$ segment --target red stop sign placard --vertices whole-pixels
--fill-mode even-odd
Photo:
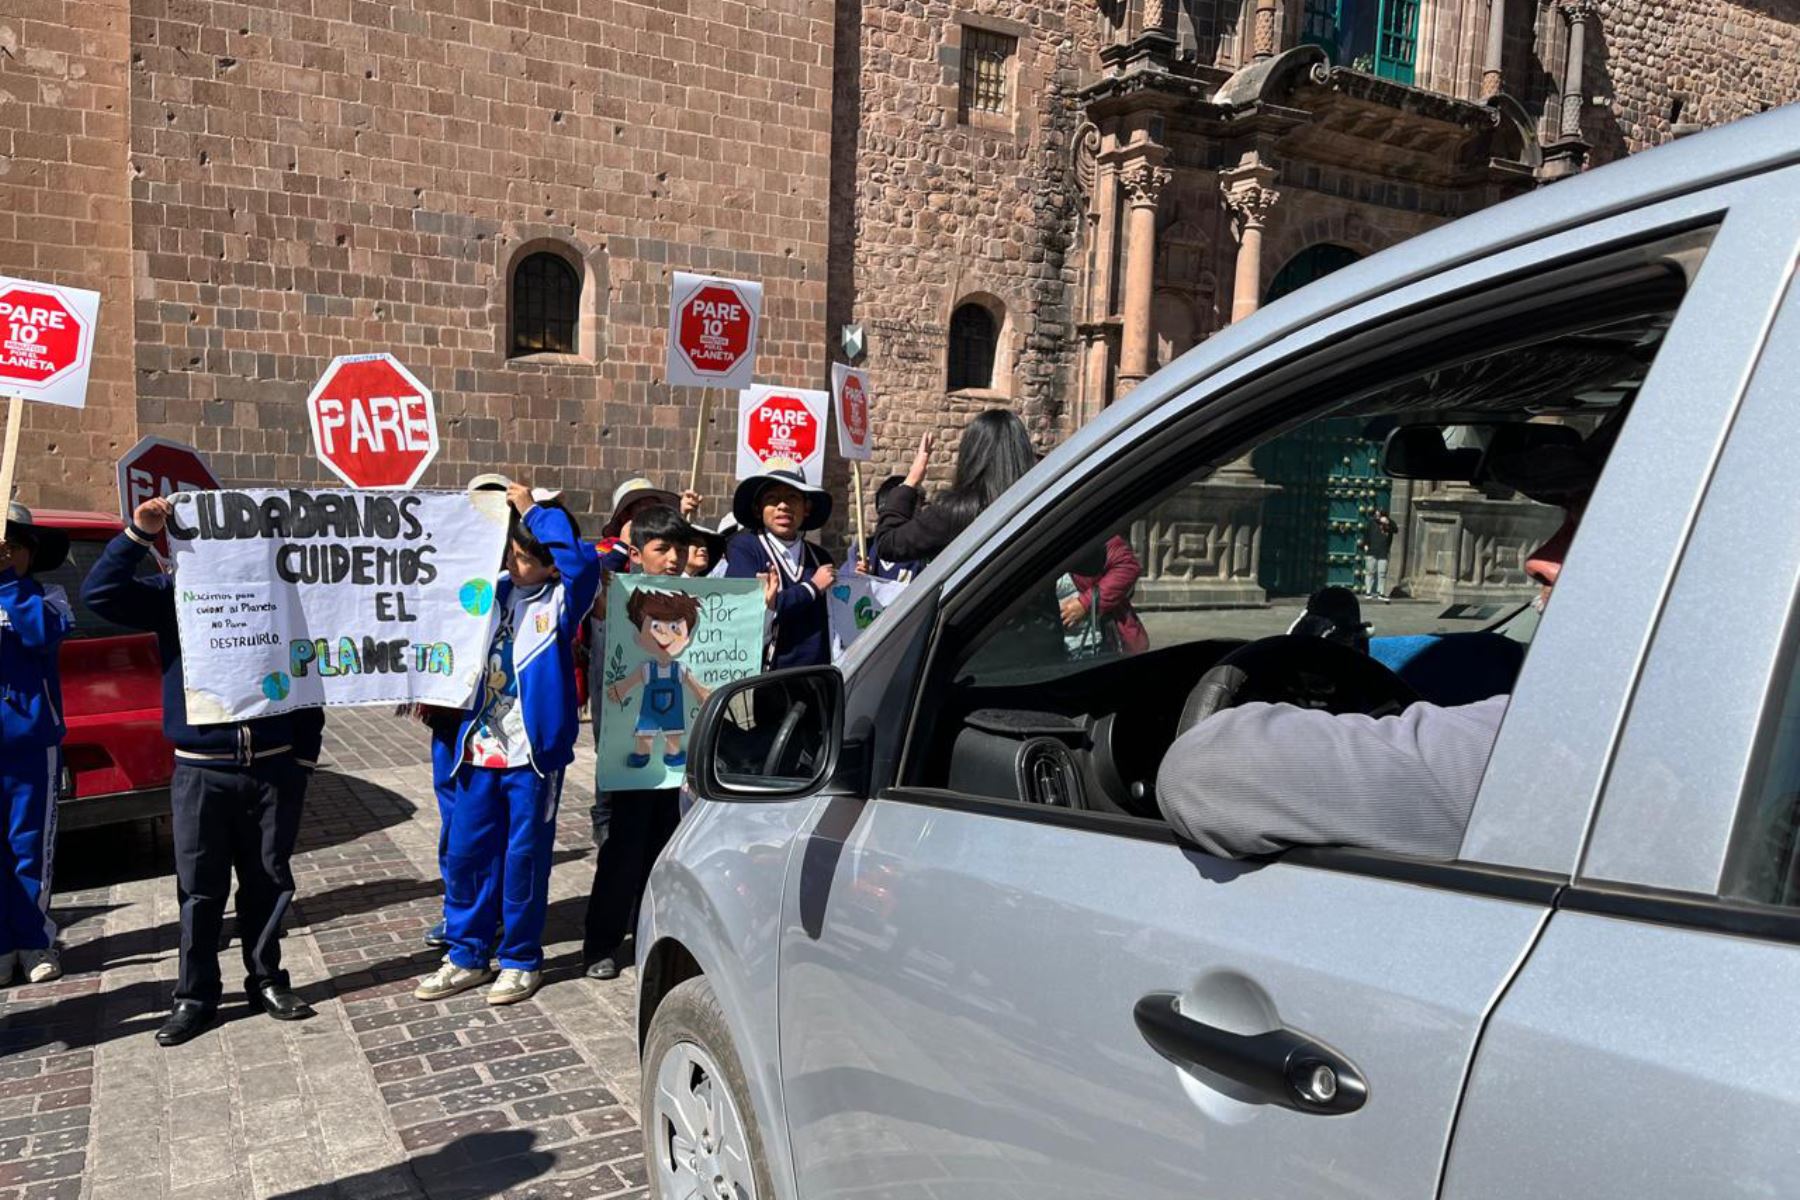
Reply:
[[[0,290],[0,384],[21,385],[32,390],[43,388],[86,365],[91,350],[92,330],[75,305],[67,303],[56,289],[14,282]]]
[[[118,461],[121,516],[128,521],[139,504],[149,499],[192,491],[217,490],[222,486],[200,453],[191,446],[159,437],[150,436],[143,439]]]
[[[306,401],[318,458],[341,480],[355,488],[412,488],[439,450],[433,394],[389,353],[338,357],[330,364]]]
[[[762,462],[777,458],[790,460],[797,465],[806,463],[817,453],[820,443],[819,423],[802,399],[795,395],[774,391],[749,413],[747,443],[752,453]]]
[[[868,402],[860,377],[854,374],[846,376],[841,393],[842,415],[846,430],[853,441],[859,445],[867,440],[868,430]]]
[[[723,378],[731,373],[750,351],[753,319],[750,304],[732,285],[716,281],[701,287],[683,304],[678,327],[678,346],[688,365],[698,374]]]

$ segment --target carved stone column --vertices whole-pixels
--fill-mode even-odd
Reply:
[[[1154,371],[1152,315],[1154,296],[1157,212],[1161,196],[1173,175],[1162,163],[1167,150],[1154,145],[1143,148],[1120,172],[1120,181],[1128,208],[1121,358],[1118,391],[1122,396]]]
[[[1480,92],[1481,98],[1486,99],[1501,93],[1503,80],[1504,41],[1507,5],[1506,0],[1490,0],[1489,19],[1484,66]]]
[[[1240,230],[1234,281],[1231,319],[1234,323],[1254,313],[1260,305],[1261,260],[1263,231],[1269,215],[1279,198],[1279,192],[1270,186],[1271,171],[1260,170],[1235,180],[1227,177],[1223,200],[1236,219]]]
[[[1279,17],[1277,0],[1258,0],[1254,11],[1253,34],[1253,58],[1257,61],[1268,60],[1277,52],[1279,39]]]
[[[1567,0],[1558,7],[1569,24],[1568,52],[1564,75],[1560,133],[1564,139],[1579,139],[1581,135],[1581,115],[1585,102],[1585,66],[1587,29],[1590,23],[1597,23],[1598,9],[1593,0]]]
[[[1173,40],[1175,35],[1177,0],[1145,0],[1142,32],[1143,36],[1158,36]]]

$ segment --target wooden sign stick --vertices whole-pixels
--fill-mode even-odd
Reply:
[[[699,492],[700,477],[703,450],[710,410],[711,389],[702,389],[701,398],[689,479],[689,491]]]
[[[858,543],[858,561],[867,559],[867,540],[864,525],[864,496],[862,478],[860,470],[860,460],[851,459],[853,478],[855,523]]]
[[[22,397],[16,393],[10,396],[8,403],[8,414],[3,453],[0,457],[0,540],[4,539],[4,510],[11,501],[16,464],[18,444],[22,425],[23,407]]]

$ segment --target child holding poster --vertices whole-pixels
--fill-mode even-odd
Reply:
[[[60,771],[60,747],[65,734],[58,671],[58,648],[73,626],[73,613],[63,588],[44,586],[33,576],[56,569],[66,558],[70,540],[63,531],[36,525],[28,508],[12,503],[0,532],[0,791],[9,837],[0,840],[6,870],[0,872],[0,987],[10,983],[17,969],[29,983],[46,983],[62,975],[54,944],[56,929],[49,914],[56,827],[56,781]]]
[[[541,981],[542,943],[555,823],[563,771],[572,760],[578,722],[573,655],[575,635],[593,603],[600,576],[599,558],[562,508],[537,504],[529,487],[516,481],[506,488],[513,514],[503,575],[494,592],[500,620],[490,647],[486,676],[457,734],[461,757],[447,853],[445,911],[449,951],[444,964],[414,990],[418,1000],[438,1000],[494,981],[487,997],[489,1005],[513,1004],[533,996]],[[489,964],[496,951],[500,969],[497,979]],[[503,930],[495,947],[497,916]]]
[[[830,648],[827,596],[837,577],[837,567],[818,545],[803,536],[826,525],[832,512],[832,496],[825,490],[809,483],[796,465],[781,459],[769,459],[762,471],[740,482],[734,496],[733,513],[742,529],[727,545],[725,578],[747,579],[773,574],[775,579],[770,605],[774,621],[770,665],[772,669],[829,664]]]

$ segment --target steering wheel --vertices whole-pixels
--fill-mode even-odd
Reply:
[[[1312,636],[1280,635],[1257,640],[1233,650],[1204,674],[1187,699],[1177,729],[1178,737],[1218,711],[1246,702],[1286,703],[1336,714],[1361,713],[1378,716],[1400,711],[1421,698],[1412,687],[1373,657],[1339,643]]]
[[[776,778],[797,729],[808,710],[808,704],[802,700],[795,700],[788,709],[776,731],[764,761],[762,774],[766,777]]]

